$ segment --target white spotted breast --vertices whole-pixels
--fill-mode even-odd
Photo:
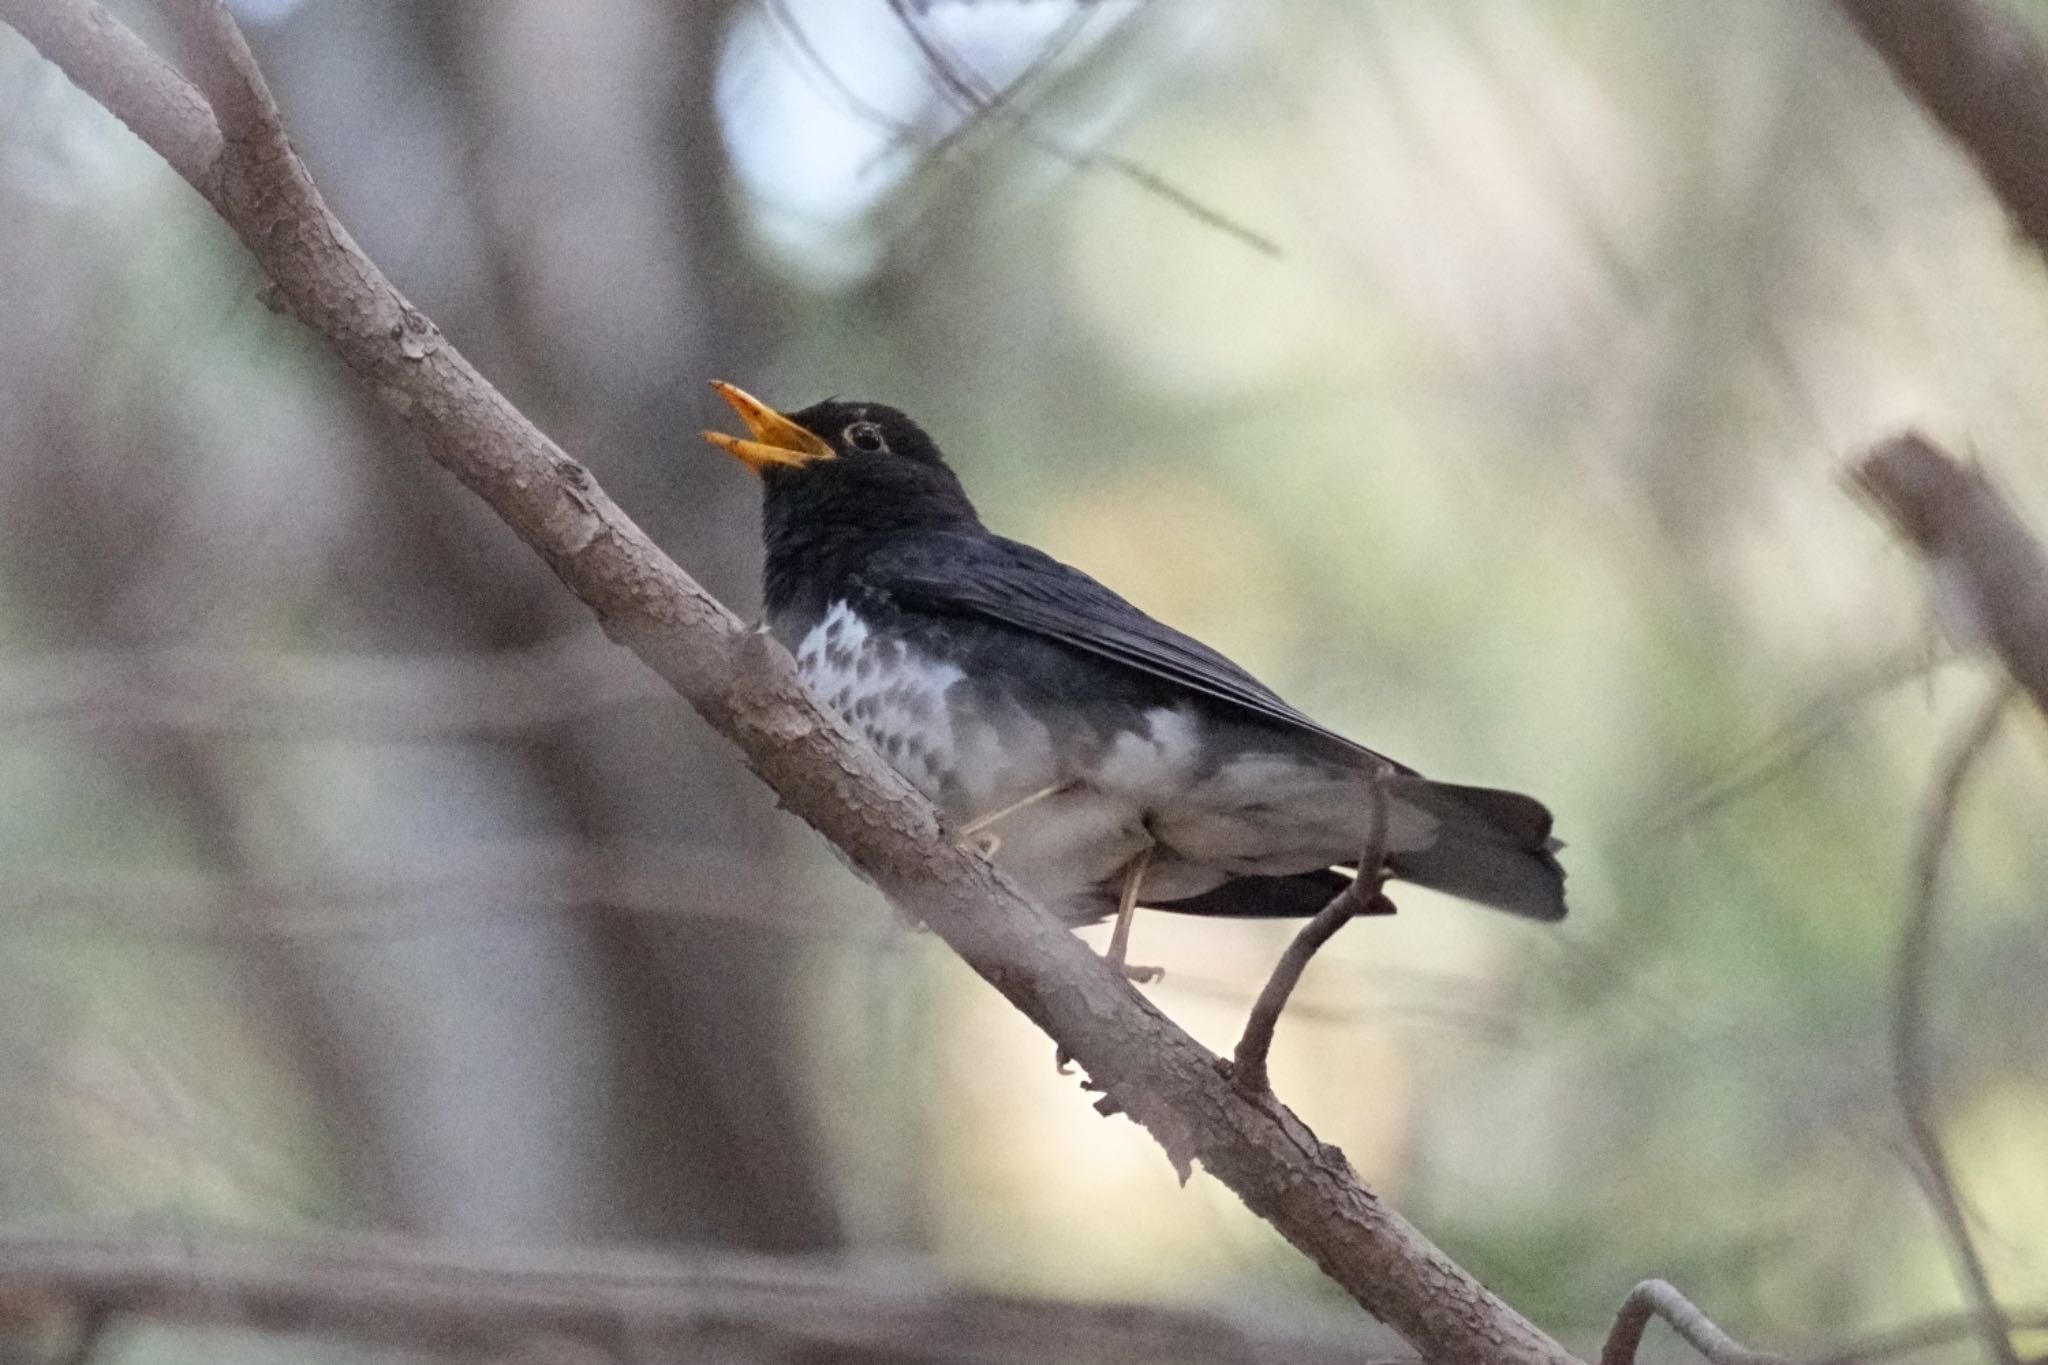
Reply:
[[[958,667],[928,659],[900,640],[877,635],[846,602],[839,600],[801,640],[794,653],[803,681],[929,798],[937,801],[955,771],[957,738],[946,694],[965,676]]]

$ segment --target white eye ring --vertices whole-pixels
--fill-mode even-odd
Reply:
[[[848,426],[843,433],[844,439],[856,449],[866,452],[877,452],[886,448],[886,442],[878,425],[868,421],[859,421]]]

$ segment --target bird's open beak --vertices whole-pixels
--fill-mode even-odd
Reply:
[[[709,431],[702,433],[706,441],[726,451],[758,474],[772,466],[798,466],[833,457],[836,452],[828,442],[730,383],[713,381],[711,387],[735,409],[753,439],[745,439]]]

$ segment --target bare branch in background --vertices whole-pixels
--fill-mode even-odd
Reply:
[[[758,861],[687,846],[535,840],[439,847],[430,858],[404,859],[373,869],[320,866],[235,877],[11,868],[7,901],[0,914],[8,933],[61,930],[145,938],[197,936],[234,940],[270,937],[402,937],[476,917],[501,918],[586,911],[593,905],[625,914],[724,922],[774,934],[812,936],[881,945],[894,940],[893,930],[804,904],[764,878]]]
[[[1083,1065],[1109,1098],[1154,1136],[1183,1175],[1198,1160],[1355,1298],[1433,1361],[1566,1365],[1571,1355],[1433,1246],[1359,1181],[1349,1162],[1276,1102],[1247,1102],[1218,1071],[1216,1058],[1129,987],[1067,929],[1024,898],[977,854],[952,842],[930,804],[803,690],[787,652],[737,619],[656,547],[578,465],[528,422],[365,257],[329,210],[286,138],[238,35],[217,0],[176,0],[188,38],[218,44],[194,65],[234,118],[233,134],[195,182],[253,253],[288,307],[421,436],[430,454],[489,504],[596,613],[612,637],[630,647],[740,748],[789,809],[826,835],[891,899],[939,933],[976,970]],[[50,40],[43,54],[67,69],[125,60],[83,24],[37,26]],[[119,111],[154,146],[168,131],[151,123],[160,103],[138,100]],[[85,13],[81,0],[0,0],[0,20],[66,7]]]
[[[1839,0],[1844,12],[1902,84],[1970,156],[2020,232],[2048,259],[2048,56],[2019,14],[1980,0]],[[2048,715],[2048,555],[1980,469],[1964,465],[1913,432],[1883,443],[1859,462],[1853,474],[1925,558],[1946,627],[1963,641],[1986,643],[1996,651],[2012,679]],[[1914,848],[1907,927],[1899,949],[1893,1052],[1896,1084],[1921,1178],[1974,1307],[1973,1322],[1994,1359],[2012,1365],[2019,1360],[2008,1315],[1996,1300],[1946,1162],[1932,1114],[1925,1039],[1925,996],[1933,960],[1941,862],[1963,784],[2002,716],[2007,695],[2002,687],[1960,739],[1941,769]]]
[[[389,1238],[301,1241],[240,1239],[197,1247],[185,1239],[0,1238],[0,1304],[42,1306],[57,1334],[119,1314],[198,1326],[264,1327],[447,1355],[505,1352],[539,1341],[567,1341],[598,1360],[768,1362],[821,1358],[915,1365],[936,1360],[972,1365],[1057,1361],[1067,1365],[1383,1365],[1387,1358],[1312,1333],[1277,1331],[1198,1311],[1034,1299],[947,1287],[903,1266],[861,1266],[817,1259],[703,1255],[686,1258],[579,1249],[536,1255],[490,1255]]]
[[[650,701],[670,702],[675,695],[592,631],[524,649],[414,655],[267,652],[178,648],[89,650],[0,663],[0,728],[75,724],[113,732],[174,730],[254,738],[356,737],[371,742],[464,735],[512,735]]]
[[[1977,0],[1839,0],[1843,11],[1903,84],[1969,154],[2018,227],[2038,250],[2048,254],[2048,61],[2027,22],[2006,7]]]
[[[1022,96],[1075,38],[1088,11],[1084,4],[1050,37],[1044,50],[1009,84],[998,88],[937,39],[919,19],[930,7],[889,0],[889,5],[941,94],[962,114],[962,121],[928,150],[932,156],[943,156],[975,128],[1006,121],[1025,144],[1079,172],[1102,170],[1118,176],[1143,191],[1170,204],[1203,225],[1235,239],[1262,255],[1277,258],[1285,254],[1277,241],[1188,192],[1167,177],[1131,157],[1096,149],[1076,148],[1045,132],[1018,106]],[[794,22],[782,0],[774,0],[782,23],[802,50],[812,55],[818,66],[830,72]],[[842,92],[847,88],[835,72],[827,77]]]
[[[1961,795],[1969,774],[1995,734],[2011,696],[2011,685],[2000,683],[1942,762],[1914,843],[1909,871],[1906,922],[1897,955],[1892,1049],[1896,1089],[1921,1183],[1946,1237],[1963,1287],[1974,1303],[1979,1330],[1993,1358],[2005,1365],[2021,1365],[2007,1314],[1997,1301],[1945,1154],[1938,1129],[1927,1043],[1927,999],[1935,969],[1941,872]]]
[[[1654,805],[1639,827],[1644,838],[1667,836],[1764,786],[1807,757],[1861,715],[1869,704],[1907,683],[1925,679],[1962,656],[1945,653],[1931,655],[1925,648],[1912,648],[1873,663],[1802,707],[1789,721],[1739,754],[1721,771]]]
[[[1955,460],[1919,434],[1908,432],[1881,443],[1857,462],[1852,474],[1925,558],[1943,623],[1960,644],[1988,643],[2014,679],[2048,716],[2048,555],[1980,468]]]

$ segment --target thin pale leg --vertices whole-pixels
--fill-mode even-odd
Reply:
[[[1062,782],[1041,789],[993,812],[977,817],[958,831],[962,839],[974,841],[984,857],[992,858],[1000,847],[1000,835],[982,833],[1001,820],[1038,802],[1067,790],[1073,784]]]
[[[1164,977],[1163,968],[1148,966],[1129,966],[1126,961],[1130,931],[1143,879],[1153,858],[1153,846],[1149,844],[1127,864],[1117,917],[1105,958],[1112,967],[1137,984],[1146,984]],[[1062,1075],[1069,1073],[1071,1058],[1062,1045],[1056,1052],[1055,1069]]]
[[[1148,966],[1133,966],[1126,963],[1131,928],[1143,879],[1153,858],[1153,845],[1147,844],[1127,866],[1117,914],[1110,942],[1105,956],[1110,965],[1138,984],[1147,984],[1164,976],[1163,968]]]

